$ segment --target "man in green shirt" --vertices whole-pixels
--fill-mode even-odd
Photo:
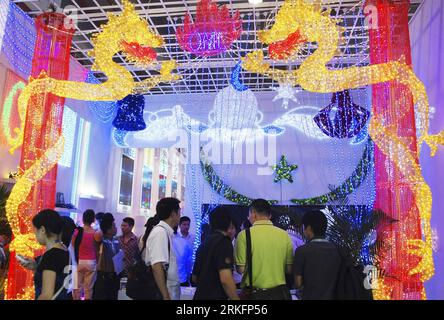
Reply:
[[[253,299],[282,300],[290,300],[291,296],[286,285],[285,273],[291,274],[293,259],[293,248],[291,240],[287,232],[274,226],[270,219],[271,217],[271,206],[265,199],[255,199],[250,206],[248,218],[252,224],[250,230],[251,238]],[[239,233],[236,243],[235,252],[235,259],[237,271],[243,274],[243,278],[241,286],[243,288],[251,286],[247,262],[247,241],[246,230]]]

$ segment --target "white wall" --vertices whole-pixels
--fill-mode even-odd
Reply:
[[[425,0],[410,25],[412,53],[414,71],[424,83],[429,97],[430,105],[436,108],[436,113],[430,124],[430,132],[437,133],[444,129],[444,13],[444,0]],[[436,250],[434,254],[435,274],[433,278],[426,283],[426,291],[429,299],[444,299],[444,200],[444,156],[444,148],[440,147],[436,157],[430,157],[428,146],[423,146],[420,159],[425,179],[430,186],[433,194],[432,227],[435,231]]]

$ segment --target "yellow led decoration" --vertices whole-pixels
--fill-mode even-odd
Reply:
[[[42,156],[33,163],[31,167],[26,170],[20,175],[11,191],[10,195],[5,206],[7,218],[13,232],[14,238],[10,246],[10,250],[27,257],[33,257],[34,253],[34,250],[42,248],[36,241],[30,222],[26,224],[26,232],[21,231],[18,216],[19,207],[27,198],[33,185],[38,181],[43,178],[44,175],[52,169],[62,156],[64,149],[64,139],[62,135],[60,135],[56,143],[50,148],[46,150]]]
[[[23,293],[17,295],[17,300],[34,300],[35,296],[35,290],[32,286],[30,287],[23,288]]]
[[[269,63],[264,61],[264,55],[262,51],[255,51],[248,54],[243,60],[242,67],[248,71],[266,75],[276,81],[290,83],[295,86],[300,85],[304,90],[321,93],[329,93],[392,81],[396,81],[407,86],[413,95],[413,102],[418,106],[418,117],[421,124],[420,136],[418,140],[418,153],[424,141],[428,144],[431,149],[432,157],[436,152],[439,144],[444,144],[444,131],[436,135],[429,135],[429,105],[425,87],[402,58],[398,61],[361,67],[353,67],[340,70],[329,70],[326,65],[338,52],[344,29],[338,26],[329,16],[329,11],[321,12],[319,6],[315,6],[303,0],[285,0],[276,16],[274,25],[268,30],[259,32],[259,39],[266,44],[271,44],[285,39],[291,34],[298,30],[302,38],[311,43],[315,42],[318,46],[314,53],[305,59],[297,70],[288,71],[272,69]],[[430,222],[432,203],[432,197],[430,189],[423,178],[420,166],[416,162],[417,155],[409,149],[408,142],[398,137],[396,133],[391,129],[382,125],[382,120],[372,116],[368,131],[372,139],[385,155],[390,156],[408,182],[410,188],[414,194],[416,203],[422,223],[422,231],[423,239],[408,240],[409,253],[421,258],[419,264],[410,271],[410,275],[419,274],[422,281],[428,280],[434,273],[434,265],[432,253],[432,242]],[[406,111],[400,101],[398,109],[401,117]]]
[[[377,288],[373,290],[373,298],[376,300],[390,300],[391,298],[392,292],[392,288],[389,286],[385,284],[384,277],[380,277],[382,278],[378,278],[377,283]]]
[[[113,61],[113,56],[119,52],[127,53],[129,61],[138,62],[134,55],[125,51],[125,43],[133,44],[143,52],[152,52],[145,47],[155,48],[164,44],[162,37],[151,30],[146,20],[138,16],[133,5],[127,0],[123,0],[124,10],[119,16],[110,14],[108,23],[104,25],[101,32],[93,36],[94,49],[89,53],[95,60],[93,69],[104,73],[107,78],[106,82],[99,84],[59,80],[49,77],[43,69],[37,78],[29,77],[29,82],[22,91],[18,99],[18,107],[20,112],[27,109],[29,102],[36,106],[43,105],[44,94],[51,93],[59,97],[90,101],[105,101],[120,100],[132,93],[138,88],[149,90],[161,82],[177,80],[179,76],[171,73],[176,66],[175,61],[167,61],[162,63],[160,75],[148,79],[141,83],[136,83],[128,70]],[[11,251],[30,257],[34,257],[34,250],[41,248],[36,241],[32,228],[31,217],[27,215],[19,216],[19,208],[24,205],[33,186],[56,165],[63,153],[64,140],[62,136],[58,137],[49,136],[45,144],[53,146],[46,150],[35,150],[37,156],[35,161],[23,172],[19,176],[11,192],[6,205],[6,214],[14,235],[14,239],[10,247]],[[43,119],[41,111],[37,108],[29,115],[34,130],[40,131],[44,122],[51,119]],[[33,287],[27,287],[17,299],[33,299]],[[22,143],[23,137],[13,146],[17,149]],[[148,61],[145,57],[139,56],[141,64]],[[30,140],[35,139],[35,135],[31,135]],[[32,146],[34,141],[29,141]]]
[[[147,91],[157,85],[157,83],[164,81],[168,82],[171,81],[175,81],[179,80],[180,76],[171,72],[177,68],[177,63],[172,60],[163,63],[160,70],[160,75],[154,76],[138,83],[134,89],[133,88],[133,93],[142,93]]]
[[[133,78],[132,74],[124,67],[113,61],[114,55],[121,51],[125,53],[124,41],[154,48],[156,48],[164,44],[162,37],[151,30],[146,20],[140,18],[134,8],[133,4],[127,0],[123,0],[124,10],[119,16],[110,13],[108,23],[103,26],[101,32],[93,35],[93,43],[94,47],[88,54],[95,59],[92,69],[103,72],[107,77],[107,81],[100,84],[93,84],[81,82],[58,80],[45,76],[44,71],[39,78],[28,84],[21,96],[19,101],[19,105],[25,105],[30,97],[37,93],[51,93],[57,96],[79,100],[94,101],[105,101],[120,100],[132,93],[138,84]],[[169,73],[163,73],[145,82],[144,87],[146,91],[160,83],[178,79],[178,75],[171,75],[171,67],[176,62],[170,61],[166,61],[161,64],[166,64]],[[146,62],[142,57],[140,62]],[[131,61],[135,62],[132,56]]]
[[[20,120],[20,128],[14,128],[15,138],[11,136],[10,127],[10,122],[12,111],[14,97],[19,90],[23,90],[25,86],[24,82],[19,81],[13,86],[11,90],[6,97],[3,109],[2,118],[2,122],[3,132],[7,143],[10,148],[9,151],[12,155],[22,144],[23,140],[24,128],[26,113],[26,105],[22,105],[22,108],[18,108],[18,112]]]

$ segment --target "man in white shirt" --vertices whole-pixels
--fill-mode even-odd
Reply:
[[[141,240],[141,247],[146,238],[146,248],[142,254],[147,265],[151,265],[156,284],[164,300],[180,300],[180,287],[176,257],[172,244],[172,238],[174,233],[173,228],[178,226],[180,217],[180,209],[179,205],[180,201],[174,198],[163,198],[156,204],[156,215],[147,222],[148,238],[143,237]]]
[[[184,216],[180,218],[179,227],[177,233],[173,238],[173,245],[177,260],[178,268],[179,279],[181,286],[189,286],[190,275],[192,271],[192,266],[193,264],[192,257],[194,242],[194,236],[189,232],[191,219],[188,217]]]

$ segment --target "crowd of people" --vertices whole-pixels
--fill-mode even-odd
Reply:
[[[194,235],[190,233],[190,218],[181,215],[180,200],[170,197],[161,199],[156,206],[156,214],[147,221],[144,234],[139,238],[133,232],[135,221],[130,217],[124,218],[121,225],[121,235],[116,237],[117,229],[113,215],[109,213],[96,213],[92,210],[87,210],[82,214],[83,226],[77,226],[72,219],[60,216],[55,210],[43,210],[33,217],[32,221],[37,241],[46,248],[44,254],[33,259],[17,255],[17,259],[22,266],[34,272],[35,296],[37,300],[117,300],[121,289],[121,278],[128,278],[127,295],[137,299],[180,300],[181,286],[196,286],[194,300],[236,300],[243,299],[266,300],[291,300],[290,287],[297,290],[299,299],[336,299],[339,274],[344,262],[337,247],[326,239],[327,219],[321,211],[310,211],[303,216],[302,225],[306,243],[295,248],[287,231],[272,225],[270,204],[266,200],[256,199],[250,204],[248,219],[237,229],[232,215],[226,207],[219,206],[209,214],[209,233],[197,250],[194,265],[193,258]]]

